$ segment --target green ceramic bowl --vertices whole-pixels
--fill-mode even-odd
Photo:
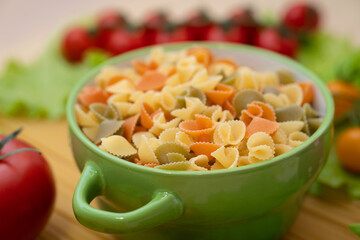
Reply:
[[[150,48],[140,49],[114,58],[87,74],[72,92],[67,105],[67,116],[69,124],[71,145],[74,157],[82,174],[73,197],[73,208],[76,217],[81,224],[93,230],[113,234],[121,234],[126,237],[138,238],[142,237],[158,239],[182,239],[186,237],[193,239],[278,239],[288,230],[296,217],[306,191],[318,175],[324,164],[330,148],[331,139],[331,130],[334,108],[332,98],[326,87],[319,78],[302,66],[294,61],[271,52],[247,46],[221,43],[196,43],[212,50],[216,57],[231,57],[240,65],[250,66],[256,70],[269,70],[286,69],[291,70],[299,81],[311,80],[315,87],[315,97],[314,106],[324,115],[324,121],[316,132],[301,145],[282,155],[260,163],[236,168],[203,172],[171,171],[149,168],[119,159],[103,151],[85,137],[76,123],[74,108],[77,96],[84,85],[88,84],[103,66],[115,64],[119,66],[127,66],[132,59],[141,58],[149,53]],[[89,205],[92,200],[103,194],[108,201],[121,210],[100,210]],[[189,47],[195,43],[178,43],[180,44],[164,45],[165,50],[176,50]]]

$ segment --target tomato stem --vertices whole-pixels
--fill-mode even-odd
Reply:
[[[20,148],[22,149],[18,149],[8,153],[0,156],[0,160],[1,160],[11,155],[22,152],[27,151],[37,152],[37,153],[41,154],[41,152],[35,149],[29,148]]]
[[[15,131],[6,137],[2,140],[0,142],[0,151],[4,146],[5,144],[15,138],[22,130],[22,128],[19,128],[19,129]]]

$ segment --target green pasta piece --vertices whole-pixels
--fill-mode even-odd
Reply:
[[[205,104],[207,99],[205,93],[197,88],[191,87],[181,92],[179,96],[177,96],[176,108],[184,108],[185,106],[185,97],[193,97],[198,98],[202,101],[201,102]]]
[[[186,160],[186,158],[184,157],[185,156],[179,153],[171,152],[172,153],[168,153],[166,154],[169,162],[185,162]]]
[[[93,112],[96,117],[99,121],[110,120],[114,120],[118,119],[118,112],[113,106],[109,106],[105,104],[101,103],[92,103],[89,108],[91,112]]]
[[[281,92],[279,89],[273,86],[264,86],[263,89],[263,94],[268,93],[272,93],[276,95],[279,95]]]
[[[188,162],[174,162],[166,164],[156,166],[155,168],[160,169],[168,170],[172,170],[185,171],[190,169],[191,163],[187,161]]]
[[[280,82],[280,84],[284,84],[283,85],[295,83],[295,80],[293,75],[292,72],[291,72],[287,70],[279,70],[276,72],[279,78]]]
[[[178,143],[172,142],[168,142],[160,145],[154,150],[155,155],[157,158],[160,164],[164,164],[169,163],[175,158],[169,158],[167,154],[170,153],[177,153],[182,155],[186,158],[184,159],[189,159],[189,153],[187,149],[182,145]]]
[[[235,96],[233,100],[233,104],[238,116],[241,115],[241,111],[244,109],[246,109],[248,104],[252,103],[254,101],[258,101],[265,102],[265,100],[262,94],[259,92],[255,90],[251,89],[246,89],[238,92]]]
[[[120,132],[122,126],[124,122],[125,121],[109,120],[105,120],[100,123],[97,135],[94,142],[96,144],[100,143],[101,139],[101,138],[108,137],[115,134],[121,135]]]
[[[232,87],[235,83],[235,79],[236,80],[238,76],[238,72],[234,72],[234,73],[227,77],[226,77],[222,80],[221,81],[222,84],[231,85]]]
[[[302,108],[298,105],[292,105],[290,106],[281,107],[276,109],[275,108],[276,120],[279,122],[293,121],[297,121],[302,119]]]

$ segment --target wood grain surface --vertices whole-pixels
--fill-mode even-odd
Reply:
[[[76,221],[72,209],[72,196],[78,180],[80,176],[80,172],[77,168],[69,146],[67,124],[65,120],[57,121],[34,120],[0,117],[0,128],[2,132],[9,133],[22,126],[24,129],[19,138],[20,138],[32,144],[42,152],[50,164],[54,174],[56,183],[56,201],[54,210],[50,219],[46,227],[38,238],[40,240],[93,240],[116,239],[116,237],[92,231],[84,227]],[[286,240],[345,240],[358,239],[347,227],[350,223],[360,222],[360,201],[348,198],[341,190],[336,191],[328,189],[323,196],[319,197],[307,196],[302,209],[296,221],[290,230],[283,239]]]

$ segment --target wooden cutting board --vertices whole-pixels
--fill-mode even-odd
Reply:
[[[76,166],[69,147],[67,124],[65,120],[58,121],[32,120],[25,119],[0,117],[0,130],[6,134],[21,127],[25,128],[20,135],[20,138],[32,144],[42,152],[50,164],[55,176],[57,197],[54,210],[49,222],[41,234],[38,238],[40,240],[55,240],[59,239],[82,240],[117,239],[113,236],[92,231],[84,227],[76,221],[72,211],[72,195],[76,186],[80,173]],[[283,239],[288,240],[345,240],[358,239],[357,236],[346,228],[350,223],[360,222],[360,201],[351,199],[344,195],[341,191],[327,190],[323,196],[319,197],[307,196],[302,209],[294,225]]]

